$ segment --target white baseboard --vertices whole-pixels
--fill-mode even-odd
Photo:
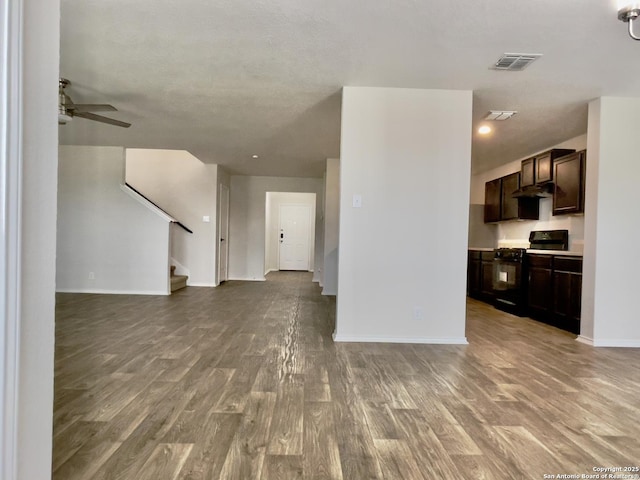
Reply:
[[[337,292],[326,289],[323,288],[321,294],[327,296],[337,296]]]
[[[266,281],[266,278],[248,278],[234,277],[230,277],[226,280],[239,281],[258,281],[262,282]]]
[[[334,342],[367,343],[391,343],[414,344],[440,344],[463,345],[467,345],[468,343],[466,337],[453,338],[429,338],[409,337],[405,338],[401,337],[383,337],[367,336],[345,335],[338,335],[334,333],[333,338]]]
[[[592,341],[595,347],[610,347],[633,348],[640,348],[640,340],[616,339],[600,339]]]
[[[273,272],[280,271],[277,269],[268,269],[264,274],[265,276],[270,273]]]
[[[152,291],[130,290],[121,290],[99,289],[71,289],[57,288],[56,291],[58,293],[70,293],[93,294],[102,294],[125,295],[152,295],[156,296],[160,295],[167,296],[172,293],[165,291]]]
[[[602,339],[595,340],[591,338],[580,335],[575,340],[579,342],[593,347],[607,347],[630,348],[640,348],[640,340],[616,339]]]
[[[590,346],[594,346],[594,342],[593,339],[585,336],[579,335],[576,339],[576,341]]]
[[[212,283],[193,283],[187,282],[187,286],[200,287],[215,287],[218,286]]]

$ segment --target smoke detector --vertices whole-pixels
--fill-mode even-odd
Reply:
[[[536,60],[542,56],[542,54],[507,53],[504,53],[494,64],[491,68],[496,70],[513,71],[520,71],[524,69]]]

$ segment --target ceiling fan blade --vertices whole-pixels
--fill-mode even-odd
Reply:
[[[99,115],[91,113],[85,112],[73,112],[73,116],[87,119],[125,128],[131,127],[131,124]]]
[[[117,111],[117,109],[111,105],[105,104],[72,104],[67,106],[67,109],[72,110],[74,113],[79,112],[89,112],[110,111]]]

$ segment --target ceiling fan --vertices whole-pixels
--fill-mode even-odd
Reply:
[[[120,127],[127,128],[131,126],[131,124],[92,113],[92,112],[109,111],[117,111],[117,109],[111,105],[105,104],[75,104],[65,92],[65,88],[72,83],[68,80],[60,77],[59,82],[59,103],[58,124],[63,125],[67,123],[74,117],[78,117],[96,121]]]

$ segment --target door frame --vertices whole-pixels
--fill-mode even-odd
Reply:
[[[315,239],[312,233],[312,227],[315,232],[314,220],[315,221],[313,208],[311,204],[301,203],[283,203],[278,205],[278,231],[280,231],[282,223],[282,207],[303,207],[307,208],[308,212],[307,245],[307,269],[302,271],[311,271],[311,259],[312,245],[315,252]],[[279,237],[277,239],[278,244],[277,253],[277,261],[278,271],[280,271],[280,259],[281,243]]]
[[[217,246],[218,260],[217,281],[218,285],[223,281],[228,280],[229,276],[228,266],[229,264],[229,224],[230,202],[230,191],[227,185],[220,183],[219,186],[219,205]],[[224,279],[221,279],[221,268],[222,270],[221,254],[223,247],[226,251],[225,262],[225,270],[226,274]],[[222,243],[221,238],[223,223],[224,222],[226,229],[226,237]],[[226,212],[223,212],[222,206],[223,202],[222,201],[223,195],[226,196]]]

